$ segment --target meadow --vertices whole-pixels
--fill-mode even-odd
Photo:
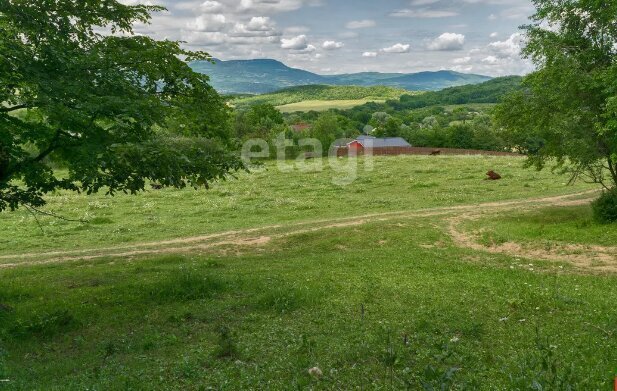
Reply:
[[[274,106],[281,106],[308,101],[364,101],[366,102],[378,100],[384,102],[389,99],[399,99],[403,94],[415,95],[420,94],[402,89],[383,86],[377,86],[367,87],[347,85],[343,86],[317,85],[302,86],[286,88],[275,92],[259,95],[239,96],[232,99],[231,102],[234,106],[241,108],[246,108],[254,105],[263,104],[270,104]]]
[[[597,189],[587,184],[566,185],[568,177],[523,168],[524,159],[507,157],[433,157],[407,156],[375,158],[373,170],[360,158],[357,179],[344,187],[332,182],[338,173],[324,162],[322,171],[280,172],[272,161],[256,172],[240,174],[205,191],[152,190],[137,196],[74,195],[61,192],[49,195],[46,210],[80,222],[32,215],[23,210],[0,215],[0,390],[121,389],[521,389],[610,389],[616,373],[617,277],[602,265],[585,267],[563,260],[527,258],[524,254],[491,251],[491,247],[507,242],[538,243],[547,237],[553,242],[609,245],[617,233],[617,226],[597,226],[589,217],[587,203]],[[502,181],[484,181],[484,173],[492,168],[504,176]],[[468,232],[475,244],[467,247],[458,232]],[[322,375],[308,374],[316,366]]]
[[[368,99],[345,100],[310,100],[278,106],[277,109],[283,113],[306,112],[314,111],[319,112],[327,111],[333,109],[345,110],[360,106],[370,102],[377,103],[384,103],[386,100],[375,98],[366,98]]]

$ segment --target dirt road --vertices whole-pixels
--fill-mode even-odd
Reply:
[[[89,248],[77,250],[30,253],[0,256],[0,268],[10,268],[23,266],[108,258],[122,258],[149,255],[199,252],[205,250],[223,246],[242,248],[263,246],[273,240],[303,233],[362,225],[374,222],[413,218],[441,217],[446,224],[446,232],[457,246],[483,251],[506,254],[526,258],[569,262],[580,268],[607,271],[617,271],[617,264],[616,260],[617,248],[594,246],[565,245],[548,250],[527,248],[514,242],[492,247],[486,247],[478,243],[473,235],[463,231],[459,228],[464,221],[476,219],[499,212],[519,210],[528,210],[540,207],[578,205],[590,202],[596,192],[588,191],[582,193],[531,199],[494,202],[417,210],[407,210],[329,219],[305,221],[296,223],[275,225],[153,242],[147,242],[100,248]]]

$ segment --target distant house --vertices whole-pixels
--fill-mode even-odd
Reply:
[[[366,136],[362,135],[347,144],[347,148],[351,153],[361,154],[368,150],[375,154],[383,155],[400,154],[408,153],[408,149],[412,147],[407,141],[400,137],[382,138],[378,138],[371,136]]]

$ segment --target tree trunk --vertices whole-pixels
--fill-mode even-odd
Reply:
[[[608,165],[612,180],[613,188],[616,188],[617,186],[617,168],[615,164],[615,162],[614,164],[610,155],[608,158]]]

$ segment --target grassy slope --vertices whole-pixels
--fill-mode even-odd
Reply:
[[[357,180],[347,186],[341,187],[332,183],[332,178],[339,178],[341,174],[333,171],[325,158],[322,172],[308,172],[280,173],[274,163],[269,163],[264,171],[251,174],[240,174],[239,179],[216,184],[211,191],[175,190],[152,191],[136,196],[75,195],[62,192],[49,196],[47,210],[72,218],[89,220],[89,224],[78,224],[47,217],[39,217],[46,235],[41,233],[32,216],[25,210],[3,214],[0,226],[0,255],[21,252],[104,246],[135,241],[156,240],[302,220],[363,214],[367,211],[381,212],[414,209],[573,192],[587,187],[581,184],[573,188],[564,186],[567,177],[557,177],[547,171],[539,172],[522,169],[522,158],[474,157],[448,157],[402,156],[375,158],[374,170],[367,173],[361,160]],[[485,173],[492,168],[506,177],[503,181],[495,183],[484,181]]]
[[[234,250],[191,255],[104,260],[0,270],[0,302],[15,308],[11,311],[0,310],[0,364],[0,389],[200,389],[284,389],[304,387],[319,389],[382,389],[450,385],[479,389],[528,389],[535,380],[546,389],[564,389],[567,383],[578,389],[608,389],[612,383],[617,357],[617,341],[605,332],[617,323],[615,277],[552,273],[550,264],[538,262],[534,271],[511,269],[512,258],[457,248],[444,236],[440,219],[374,221],[366,225],[300,234],[274,241],[260,250]],[[212,192],[172,191],[154,192],[141,196],[110,199],[60,195],[52,196],[50,209],[64,208],[74,215],[95,214],[107,224],[82,226],[44,220],[49,237],[40,237],[27,213],[3,214],[1,238],[12,232],[9,252],[45,247],[64,248],[213,231],[227,228],[391,210],[409,209],[571,192],[585,187],[565,188],[560,177],[520,169],[520,160],[505,158],[404,157],[377,160],[376,170],[343,189],[331,184],[330,172],[288,175],[273,170],[217,186]],[[503,182],[483,182],[480,168],[490,165],[506,175]],[[306,374],[309,367],[319,366],[325,375],[319,382]],[[556,367],[554,375],[542,366]]]
[[[232,102],[236,107],[246,107],[257,104],[262,104],[267,103],[276,106],[280,106],[307,101],[358,101],[362,100],[371,101],[379,100],[384,101],[388,99],[397,99],[404,94],[409,94],[409,91],[390,87],[378,86],[373,87],[312,85],[284,89],[273,93],[249,97],[245,97],[237,99]]]
[[[617,224],[607,225],[598,224],[593,221],[591,208],[589,205],[569,208],[548,208],[526,213],[520,213],[497,220],[481,220],[469,225],[476,229],[480,227],[491,233],[492,241],[497,243],[506,241],[527,242],[534,242],[551,241],[589,245],[615,246],[617,242]]]

